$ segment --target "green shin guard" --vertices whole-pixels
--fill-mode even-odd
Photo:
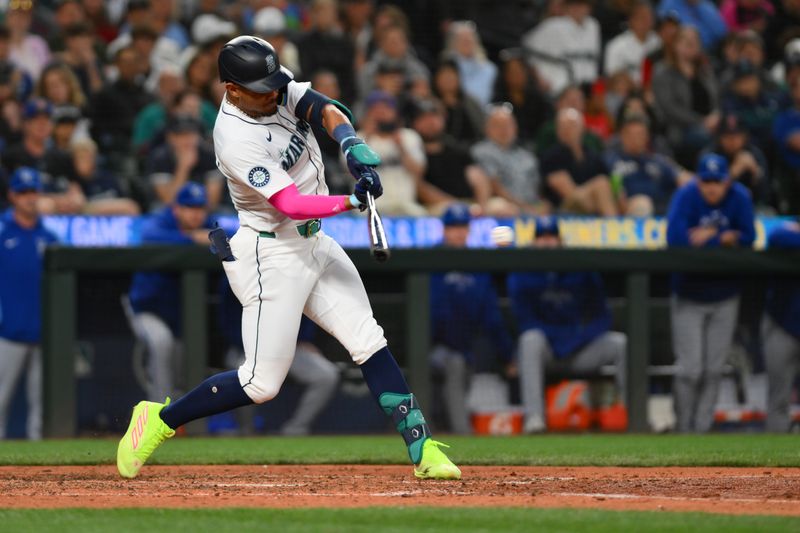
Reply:
[[[410,459],[416,465],[420,463],[422,456],[422,450],[424,443],[431,435],[430,429],[426,422],[413,394],[382,393],[379,399],[379,404],[386,414],[391,416],[397,430],[403,437],[407,446]]]

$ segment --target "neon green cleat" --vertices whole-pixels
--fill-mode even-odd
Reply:
[[[160,411],[171,402],[168,397],[163,404],[155,402],[141,401],[134,407],[128,429],[126,433],[119,442],[117,454],[117,465],[120,475],[127,478],[133,478],[137,476],[141,468],[153,452],[164,440],[173,436],[176,432],[169,428],[161,419],[159,415]]]
[[[438,448],[443,447],[448,448],[449,446],[443,443],[428,438],[423,445],[422,458],[420,462],[415,468],[415,477],[422,479],[445,479],[456,480],[461,479],[461,472],[459,468],[449,460],[449,458]]]

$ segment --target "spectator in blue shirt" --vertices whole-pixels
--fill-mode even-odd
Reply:
[[[790,430],[791,422],[790,410],[793,385],[800,368],[800,279],[796,278],[771,280],[767,292],[766,310],[762,326],[762,334],[768,379],[767,430],[773,432],[786,432]],[[774,230],[769,236],[768,242],[769,248],[793,250],[800,250],[800,224],[792,222]]]
[[[494,356],[507,363],[511,361],[513,346],[498,306],[498,298],[490,275],[486,273],[453,271],[431,275],[431,307],[433,348],[431,359],[433,366],[442,371],[444,378],[444,398],[451,431],[455,433],[471,433],[471,428],[466,400],[472,373],[475,369],[484,370],[482,366],[491,366],[479,360],[485,349],[481,350],[481,346],[491,346]],[[466,205],[457,203],[450,206],[443,215],[444,233],[443,246],[454,248],[465,248],[469,234],[470,212]]]
[[[700,35],[703,46],[706,50],[713,50],[714,46],[727,34],[727,27],[716,5],[711,0],[662,0],[657,11],[658,17],[662,18],[669,14],[677,17],[682,25],[695,27]]]
[[[39,216],[37,205],[43,181],[37,170],[27,167],[20,167],[11,175],[8,195],[11,206],[0,218],[0,439],[5,438],[7,426],[7,413],[20,376],[25,371],[28,409],[27,424],[27,438],[32,439],[42,439],[42,363],[39,345],[41,324],[40,293],[43,254],[46,246],[57,241],[56,237],[44,227]]]
[[[613,188],[616,193],[621,212],[629,216],[644,217],[656,214],[663,215],[673,193],[686,179],[677,164],[665,157],[650,150],[650,134],[648,117],[641,114],[628,114],[623,117],[619,132],[620,148],[606,154],[606,161],[610,172]]]
[[[616,379],[620,394],[624,399],[625,365],[627,338],[623,333],[610,331],[611,315],[607,303],[603,281],[599,274],[586,272],[527,272],[510,274],[508,278],[508,290],[520,334],[518,345],[518,366],[523,407],[525,412],[524,432],[537,433],[545,430],[544,409],[544,381],[546,369],[556,369],[571,372],[593,372],[608,364],[616,365]],[[557,220],[552,218],[539,218],[536,223],[535,247],[540,248],[556,248],[562,245]]]
[[[133,331],[140,341],[145,344],[149,354],[148,371],[150,386],[147,397],[151,400],[160,401],[174,393],[174,354],[177,338],[181,333],[180,296],[180,280],[177,274],[150,271],[134,273],[128,297],[130,305],[129,317]],[[142,242],[149,244],[166,244],[177,245],[208,244],[208,231],[214,224],[213,218],[208,217],[206,192],[204,186],[190,181],[177,192],[175,204],[164,208],[145,222],[142,232]]]
[[[679,432],[706,432],[711,429],[722,371],[732,344],[739,303],[739,282],[734,278],[720,276],[673,274],[671,312],[673,346],[677,368],[673,388]],[[698,165],[697,179],[680,189],[674,197],[668,215],[667,242],[670,247],[719,248],[751,247],[755,239],[753,204],[748,190],[741,184],[731,179],[725,158],[718,154],[711,153],[702,157]]]

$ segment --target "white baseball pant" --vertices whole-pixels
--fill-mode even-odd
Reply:
[[[262,403],[275,397],[286,377],[294,356],[301,317],[303,313],[343,344],[356,364],[362,364],[387,344],[382,328],[376,322],[364,287],[357,270],[340,245],[321,231],[307,239],[292,231],[281,232],[276,238],[260,236],[259,232],[242,225],[230,242],[236,261],[222,262],[232,289],[243,307],[242,336],[246,359],[238,370],[239,379],[247,395],[256,403]]]

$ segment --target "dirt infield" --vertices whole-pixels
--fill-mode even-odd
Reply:
[[[624,510],[702,511],[714,513],[800,515],[800,468],[615,468],[567,467],[464,467],[462,481],[421,481],[414,478],[410,467],[353,465],[255,466],[146,466],[139,479],[121,480],[113,466],[49,467],[0,467],[0,508],[99,507],[342,507],[385,506],[476,506],[583,507]]]

